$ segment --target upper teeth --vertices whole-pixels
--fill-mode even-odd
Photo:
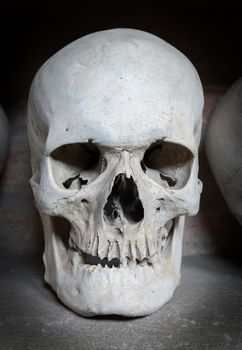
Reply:
[[[80,256],[79,258],[75,257],[73,262],[76,266],[77,260],[82,264],[99,265],[104,266],[106,265],[110,267],[120,265],[125,266],[139,263],[141,266],[147,263],[154,264],[159,259],[164,246],[172,226],[172,222],[162,227],[159,233],[156,241],[144,235],[136,240],[116,240],[112,241],[100,239],[99,235],[96,235],[92,243],[87,245],[79,247],[71,237],[70,240],[70,246],[76,250]],[[83,261],[83,254],[89,258]],[[96,260],[91,262],[91,257]],[[112,260],[116,259],[116,263]]]

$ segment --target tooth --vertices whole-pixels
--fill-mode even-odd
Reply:
[[[147,237],[146,235],[146,239],[148,251],[148,256],[149,258],[156,254],[156,250],[154,244],[154,243],[151,239],[147,238]]]
[[[121,246],[119,242],[120,241],[116,241],[117,250],[118,254],[118,258],[120,258],[120,257],[121,253],[120,255],[121,251]]]
[[[89,271],[93,272],[96,268],[96,265],[91,265],[88,267]]]
[[[137,250],[139,251],[139,255],[137,252],[137,256],[139,256],[139,260],[141,261],[148,256],[147,250],[146,247],[146,241],[145,236],[141,236],[143,237],[137,241]]]
[[[166,230],[167,232],[167,236],[170,231],[173,225],[173,220],[172,219],[168,221],[165,225]]]
[[[145,237],[146,249],[146,254],[148,258],[150,254],[149,251],[148,239],[146,235]]]
[[[98,244],[99,238],[100,237],[96,236],[95,237],[92,248],[91,254],[94,256],[98,255],[97,254],[98,248]]]
[[[75,268],[80,264],[82,263],[82,258],[79,254],[78,252],[73,251],[72,253],[71,262],[74,268]]]
[[[135,261],[136,261],[136,243],[135,242],[131,242],[131,248],[132,260]]]
[[[98,252],[98,256],[101,260],[102,259],[108,256],[109,247],[110,243],[109,241],[100,241],[99,239]]]
[[[70,240],[73,242],[74,246],[79,247],[83,250],[85,249],[85,237],[82,233],[83,232],[85,232],[82,228],[76,229],[72,226],[69,236],[70,236]],[[82,249],[83,247],[84,249]]]
[[[145,236],[145,241],[146,253],[146,257],[147,259],[150,255],[149,248],[148,239],[146,235]]]
[[[96,238],[97,240],[97,236],[96,231],[94,235],[93,233],[91,236],[86,235],[85,239],[83,241],[83,245],[84,249],[83,250],[89,254],[95,255],[97,255],[97,253],[93,254],[92,254],[93,248],[93,247],[97,249],[98,248],[93,246],[97,245]]]
[[[74,231],[75,230],[71,229],[69,238],[69,242],[68,242],[70,247],[75,249],[77,250],[82,248],[79,247],[81,247],[80,243],[78,238],[79,238],[78,236],[74,236]]]
[[[120,257],[118,244],[116,243],[118,242],[114,241],[110,244],[110,246],[108,254],[108,260],[110,261],[114,258],[118,258]]]
[[[121,253],[123,252],[123,245],[121,241],[117,241],[118,251],[119,253],[119,257],[121,257]]]
[[[131,244],[126,241],[123,241],[119,243],[119,245],[120,251],[119,249],[120,255],[120,261],[124,261],[130,256],[131,252],[131,247],[129,245]]]
[[[152,257],[148,259],[148,262],[154,264],[159,261],[159,256],[157,252],[156,254],[152,256]]]
[[[170,231],[168,231],[166,226],[164,226],[162,232],[162,236],[168,237],[166,236],[168,236],[168,232]]]
[[[138,246],[137,242],[135,242],[136,256],[136,257],[140,262],[142,259],[142,255]]]
[[[127,257],[123,256],[125,257],[121,257],[120,260],[120,264],[121,262],[122,267],[126,267],[128,263],[128,261]]]
[[[147,259],[145,259],[139,264],[142,266],[147,266]]]
[[[83,237],[85,238],[80,240],[79,238],[78,245],[81,249],[81,250],[86,252],[86,253],[90,254],[92,252],[89,249],[89,248],[91,245],[90,238],[88,237]]]
[[[128,265],[129,267],[133,267],[136,266],[136,262],[132,260],[129,260]]]
[[[130,260],[132,256],[131,247],[131,243],[130,241],[126,241],[124,245],[125,256],[129,258]]]

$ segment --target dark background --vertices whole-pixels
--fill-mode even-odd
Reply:
[[[191,60],[197,69],[204,85],[230,85],[241,75],[242,71],[241,57],[242,49],[241,30],[242,2],[233,0],[224,2],[218,1],[180,1],[176,0],[168,1],[145,0],[115,1],[74,1],[70,0],[62,1],[34,1],[6,0],[0,2],[1,77],[0,100],[4,106],[12,103],[16,98],[25,98],[28,93],[29,87],[35,73],[42,63],[51,55],[70,42],[88,33],[115,27],[127,27],[141,29],[157,35],[178,48]]]

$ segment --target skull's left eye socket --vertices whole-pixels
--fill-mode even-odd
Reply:
[[[62,188],[74,190],[79,189],[95,180],[101,172],[103,172],[106,166],[105,161],[101,158],[101,153],[97,146],[90,142],[86,143],[80,143],[70,144],[64,145],[59,147],[51,153],[51,165],[53,177],[58,186]]]
[[[141,163],[141,166],[146,175],[162,186],[168,188],[176,189],[180,189],[185,186],[190,176],[192,167],[193,160],[193,156],[190,150],[183,146],[178,144],[168,142],[158,141],[150,145],[150,146],[146,151],[143,159]]]

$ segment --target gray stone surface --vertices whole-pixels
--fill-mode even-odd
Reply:
[[[89,319],[78,316],[61,304],[56,298],[54,294],[43,281],[43,267],[40,256],[1,253],[0,272],[1,285],[0,296],[0,350],[57,349],[99,349],[116,349],[120,350],[133,349],[194,349],[220,349],[242,349],[242,263],[216,256],[202,255],[187,256],[183,259],[182,272],[182,282],[171,302],[166,305],[159,311],[147,317],[132,319],[126,319],[115,317]]]

